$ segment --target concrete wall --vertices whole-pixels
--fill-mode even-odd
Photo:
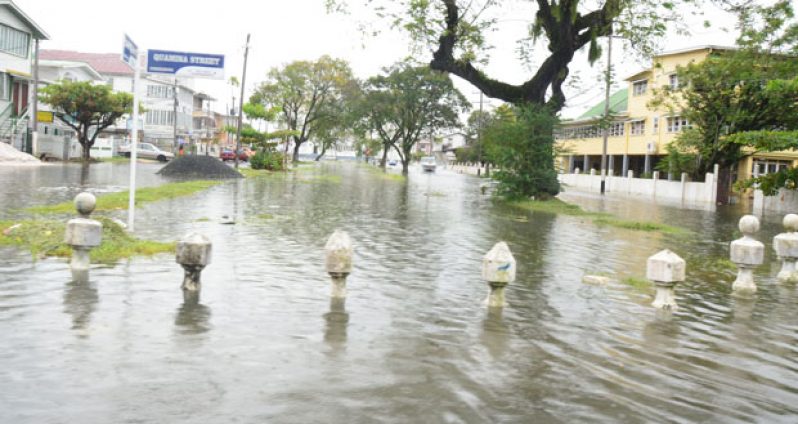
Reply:
[[[638,199],[690,208],[704,209],[714,207],[717,199],[717,182],[714,178],[715,174],[707,173],[705,182],[688,182],[685,174],[679,182],[652,178],[652,179],[633,178],[631,173],[627,177],[611,176],[606,178],[605,193],[609,195],[632,197]],[[601,182],[601,175],[579,174],[559,174],[558,179],[565,186],[565,190],[572,189],[591,192],[600,192]]]
[[[757,215],[761,215],[765,213],[798,213],[798,191],[785,189],[780,189],[776,195],[772,196],[765,196],[761,190],[754,190],[753,213]]]

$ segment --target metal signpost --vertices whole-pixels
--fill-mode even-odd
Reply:
[[[139,106],[138,91],[140,73],[138,46],[131,40],[129,36],[125,35],[122,60],[130,66],[134,68],[133,93],[133,114],[131,126],[130,159],[129,207],[128,212],[128,231],[134,232],[135,208],[136,173],[137,153]]]

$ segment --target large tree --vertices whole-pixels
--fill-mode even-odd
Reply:
[[[563,87],[570,71],[569,66],[576,53],[586,47],[590,50],[588,57],[591,62],[599,59],[601,52],[598,40],[613,33],[624,37],[640,50],[649,53],[655,49],[657,37],[665,34],[669,22],[678,23],[680,7],[696,0],[608,0],[593,2],[582,0],[416,0],[384,1],[366,0],[366,4],[396,27],[406,31],[418,49],[431,51],[430,68],[456,75],[471,83],[488,96],[518,105],[530,103],[545,106],[554,114],[563,107],[566,100]],[[514,20],[527,18],[529,22],[527,33],[517,41],[522,60],[530,64],[538,52],[547,51],[546,55],[527,80],[520,84],[512,84],[489,76],[482,67],[489,59],[490,44],[487,40],[489,32],[500,31],[508,25],[496,16],[507,6],[523,10]],[[340,10],[345,8],[347,0],[326,0],[328,10]]]
[[[385,70],[386,74],[373,77],[366,81],[362,103],[359,108],[363,113],[367,126],[374,131],[383,144],[383,164],[388,149],[393,148],[402,160],[403,173],[407,174],[412,150],[423,134],[430,134],[440,129],[457,127],[459,123],[458,113],[467,110],[469,106],[467,99],[455,88],[449,76],[444,73],[433,71],[426,67],[418,67],[401,63]]]
[[[105,129],[114,124],[120,117],[131,112],[133,104],[133,95],[124,92],[114,93],[108,85],[93,85],[89,82],[73,82],[64,80],[60,82],[46,86],[40,90],[39,98],[42,102],[52,106],[58,118],[68,126],[76,131],[78,140],[82,147],[82,158],[84,162],[90,161],[90,150],[99,134]]]
[[[260,85],[250,99],[251,103],[264,105],[267,109],[276,106],[280,108],[281,120],[285,123],[288,130],[296,131],[296,135],[292,136],[294,144],[293,161],[298,161],[299,147],[313,137],[320,136],[319,131],[329,131],[336,127],[329,124],[335,121],[339,109],[337,105],[344,101],[345,94],[353,83],[354,78],[347,62],[324,55],[316,61],[295,61],[281,68],[275,68],[269,71],[267,80]]]

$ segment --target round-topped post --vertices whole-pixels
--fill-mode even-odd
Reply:
[[[176,262],[182,266],[185,272],[183,282],[181,288],[186,291],[199,291],[201,288],[201,272],[211,261],[212,244],[209,238],[199,233],[190,233],[182,238],[177,244],[176,251]]]
[[[70,262],[70,268],[76,272],[88,271],[90,267],[90,259],[89,254],[91,249],[101,244],[102,236],[102,224],[95,220],[89,218],[96,206],[96,200],[95,196],[87,192],[82,192],[75,197],[74,202],[77,211],[80,216],[72,219],[67,222],[65,234],[65,243],[72,247],[72,254]]]
[[[325,246],[325,264],[326,270],[332,279],[332,286],[331,297],[336,298],[346,298],[346,279],[352,270],[353,246],[351,238],[345,231],[339,230],[335,230],[333,234],[329,237]]]
[[[753,278],[753,269],[757,266],[762,264],[764,259],[764,245],[760,242],[754,239],[753,236],[759,229],[760,225],[759,221],[754,215],[744,215],[739,222],[739,230],[744,234],[742,238],[732,241],[730,245],[730,260],[738,266],[738,275],[732,286],[734,292],[738,294],[753,294],[758,290]]]
[[[686,262],[680,257],[672,251],[666,249],[648,258],[647,263],[646,278],[654,282],[656,289],[656,295],[652,305],[656,308],[668,310],[674,310],[679,309],[675,299],[675,288],[676,284],[685,280]]]
[[[776,278],[781,282],[786,283],[791,283],[798,282],[798,273],[796,269],[796,261],[798,261],[798,215],[794,214],[787,214],[783,220],[783,225],[786,231],[774,237],[773,242],[773,247],[776,253],[782,262],[782,267]]]
[[[508,246],[505,242],[498,242],[493,247],[483,258],[481,275],[483,279],[489,283],[490,291],[487,302],[488,307],[503,307],[506,305],[505,298],[505,289],[507,285],[515,281],[516,275],[516,262]]]

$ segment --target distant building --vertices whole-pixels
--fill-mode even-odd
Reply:
[[[614,93],[610,99],[610,113],[612,120],[610,125],[607,149],[609,170],[615,175],[626,175],[630,169],[636,176],[652,173],[658,161],[667,155],[666,146],[692,124],[677,111],[671,111],[664,107],[656,108],[649,106],[655,88],[679,86],[677,67],[702,61],[711,54],[730,50],[732,48],[715,46],[701,46],[692,48],[668,52],[654,56],[652,66],[627,78],[627,87]],[[557,146],[561,152],[558,157],[558,167],[564,172],[600,170],[603,142],[603,134],[599,124],[604,115],[604,102],[600,102],[576,119],[563,121],[557,135]],[[745,179],[754,174],[761,175],[798,164],[798,152],[763,152],[750,155],[741,161],[735,173],[738,179]],[[665,178],[668,173],[662,173],[660,177]]]
[[[146,111],[140,117],[142,132],[141,141],[151,143],[170,151],[180,144],[191,143],[206,143],[217,140],[219,129],[210,110],[213,98],[194,89],[194,80],[189,78],[179,78],[176,84],[174,78],[167,75],[142,73],[137,91],[139,95],[140,102]],[[121,60],[121,55],[117,53],[90,53],[61,50],[42,50],[40,56],[44,60],[84,62],[88,64],[99,73],[114,91],[133,93],[134,71]],[[130,125],[128,117],[120,119],[115,126],[107,130],[112,133],[125,133]]]

